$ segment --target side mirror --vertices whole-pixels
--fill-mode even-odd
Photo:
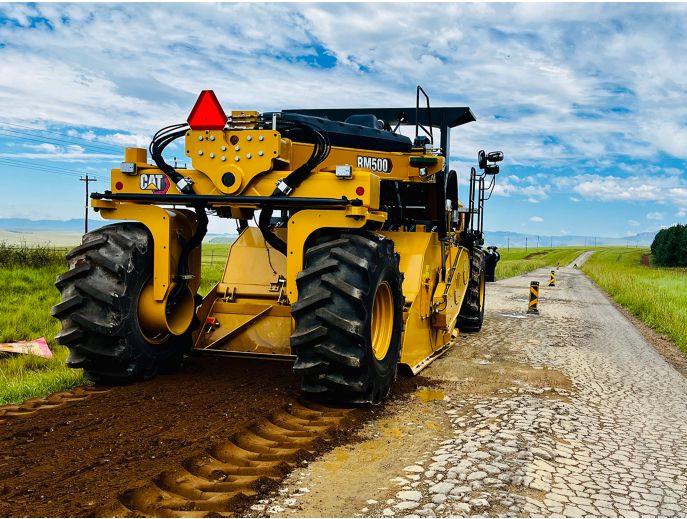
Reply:
[[[502,161],[504,157],[503,152],[499,151],[496,151],[488,153],[487,157],[487,161],[492,162],[498,162]]]
[[[492,164],[490,164],[486,166],[484,170],[485,174],[491,175],[495,175],[499,173],[500,169],[498,165]]]
[[[484,170],[487,164],[487,159],[484,150],[480,150],[478,153],[478,165],[480,169]]]

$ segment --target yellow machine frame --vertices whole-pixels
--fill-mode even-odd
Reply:
[[[388,216],[380,207],[380,179],[433,184],[436,173],[445,169],[444,157],[419,147],[410,153],[382,152],[332,147],[329,155],[290,198],[319,198],[324,193],[334,194],[343,201],[340,207],[310,207],[295,212],[284,229],[276,229],[288,246],[285,257],[267,244],[258,229],[251,227],[245,229],[231,247],[222,280],[207,294],[196,313],[202,325],[194,334],[194,347],[199,350],[290,359],[293,353],[289,342],[294,326],[290,306],[298,300],[296,277],[303,268],[304,253],[309,239],[323,229],[357,229],[375,231],[393,240],[403,274],[404,328],[401,362],[416,373],[430,362],[451,340],[469,279],[470,261],[468,250],[457,244],[461,229],[451,230],[443,243],[436,234],[420,225],[413,231],[380,231]],[[307,160],[314,146],[291,141],[275,130],[231,129],[186,132],[186,155],[192,160],[194,169],[178,169],[180,173],[192,181],[196,193],[217,197],[217,201],[208,201],[207,206],[229,217],[250,219],[259,205],[244,197],[269,197],[277,182]],[[181,236],[188,239],[197,224],[191,211],[150,205],[132,197],[131,201],[94,199],[91,206],[106,219],[139,221],[149,229],[154,241],[154,280],[142,295],[139,318],[144,327],[177,335],[189,327],[193,315],[193,305],[182,305],[181,315],[165,315],[166,302],[174,283]],[[148,164],[146,149],[126,149],[123,165],[111,172],[111,193],[122,195],[143,195],[151,191],[169,196],[182,194],[161,170]],[[188,297],[191,301],[200,283],[200,247],[194,251],[190,261],[191,278]],[[380,172],[358,166],[360,155],[370,159],[366,164],[391,164],[390,171]],[[336,166],[350,166],[351,175],[343,180],[335,175]]]

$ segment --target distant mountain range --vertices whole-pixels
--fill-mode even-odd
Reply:
[[[12,232],[35,231],[76,231],[83,230],[84,226],[84,219],[56,220],[35,220],[16,218],[0,218],[0,229]],[[101,227],[110,223],[100,220],[89,220],[89,228],[93,229]]]
[[[656,232],[646,232],[621,238],[600,237],[577,235],[551,236],[502,231],[485,231],[485,244],[490,245],[495,245],[499,247],[543,247],[611,245],[648,246],[652,243]],[[53,232],[79,232],[83,230],[83,219],[59,220],[33,220],[17,218],[0,219],[0,230],[11,233]],[[230,234],[208,234],[205,241],[211,243],[230,243],[234,241],[236,235]],[[89,229],[95,229],[111,223],[101,220],[90,220]]]
[[[646,232],[620,238],[574,235],[555,236],[545,235],[527,234],[514,232],[498,231],[485,231],[485,244],[501,247],[537,247],[586,246],[605,245],[646,246],[650,246],[657,232]]]
[[[60,233],[83,233],[84,223],[83,219],[57,220],[36,220],[13,218],[4,219],[0,217],[0,231],[18,235],[40,233],[40,236],[45,236],[45,233],[53,232]],[[205,241],[212,243],[231,243],[235,240],[235,235],[225,234],[218,234],[208,233]],[[114,222],[99,220],[89,220],[89,230],[97,229]]]

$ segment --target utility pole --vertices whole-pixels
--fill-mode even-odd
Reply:
[[[526,236],[525,241],[525,247],[527,253],[528,245],[528,239]]]
[[[539,235],[537,236],[537,240],[536,244],[537,242],[536,248],[539,248]]]
[[[84,233],[88,233],[88,222],[89,200],[89,183],[98,181],[95,177],[90,177],[86,173],[85,177],[81,177],[80,180],[85,182],[85,210],[84,229]]]
[[[550,240],[551,240],[550,243],[550,247],[553,248],[553,238],[551,235]]]
[[[509,253],[510,249],[510,238],[508,235],[507,240],[507,250]]]

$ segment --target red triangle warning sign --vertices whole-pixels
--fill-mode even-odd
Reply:
[[[187,120],[188,123],[192,130],[222,130],[228,119],[217,98],[212,90],[203,90],[200,94]]]

